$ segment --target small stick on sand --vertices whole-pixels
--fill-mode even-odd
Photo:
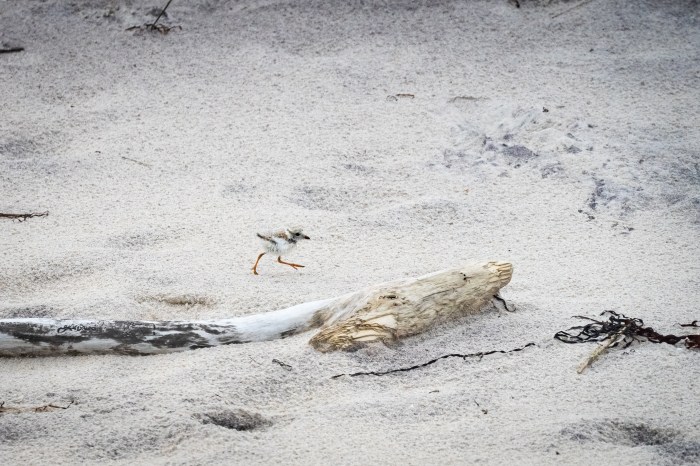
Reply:
[[[24,50],[24,48],[22,47],[11,47],[7,48],[0,48],[0,53],[7,53],[20,52]]]
[[[48,216],[48,211],[40,213],[26,213],[18,214],[4,213],[0,213],[0,218],[6,218],[14,220],[19,220],[17,221],[22,222],[29,218],[38,217],[44,217]]]
[[[151,165],[144,162],[142,162],[138,160],[123,156],[121,156],[122,159],[133,162],[146,167],[151,168]]]
[[[292,366],[281,361],[277,359],[272,359],[272,362],[277,364],[281,366],[283,368],[289,371],[290,370],[292,370]]]
[[[163,25],[159,25],[158,22],[163,15],[164,15],[172,0],[169,0],[165,6],[161,11],[153,23],[147,23],[143,25],[137,26],[133,26],[126,29],[126,31],[130,31],[134,30],[141,31],[143,30],[156,31],[160,32],[161,34],[165,34],[169,33],[172,29],[178,29],[182,30],[182,26],[175,26],[171,27]]]
[[[585,5],[593,1],[594,0],[584,0],[579,3],[565,10],[551,16],[552,19],[556,18],[573,10],[580,7]]]
[[[172,0],[169,0],[156,19],[152,24],[148,25],[151,30],[152,28],[152,30],[156,28],[156,25],[169,6]]]
[[[66,410],[75,402],[71,401],[67,406],[59,406],[52,403],[40,406],[32,407],[5,407],[5,401],[0,402],[0,414],[14,414],[28,412],[49,412],[58,409]]]
[[[578,375],[582,373],[589,367],[605,352],[622,338],[624,338],[626,332],[629,328],[631,324],[627,324],[617,332],[604,340],[584,361],[582,361],[577,370]]]

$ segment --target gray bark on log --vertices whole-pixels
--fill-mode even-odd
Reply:
[[[311,339],[310,344],[319,351],[348,350],[373,341],[389,342],[422,332],[438,323],[480,310],[498,296],[499,290],[509,282],[512,274],[512,264],[500,262],[485,262],[445,270],[417,278],[381,284],[339,297],[307,303],[268,313],[220,320],[170,321],[160,322],[142,321],[26,319],[0,319],[0,356],[44,356],[90,354],[146,355],[281,338],[321,327],[321,331]]]

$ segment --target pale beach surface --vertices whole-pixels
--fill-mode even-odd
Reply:
[[[388,280],[420,275],[479,259],[511,261],[516,271],[502,295],[518,309],[514,314],[491,309],[388,348],[378,343],[351,353],[317,353],[307,343],[313,332],[279,340],[144,357],[110,356],[0,359],[0,401],[5,407],[70,406],[48,412],[0,413],[0,464],[52,464],[590,464],[651,465],[700,463],[700,350],[646,342],[610,351],[582,375],[575,370],[596,344],[566,345],[552,335],[608,309],[639,318],[662,334],[694,332],[678,325],[700,318],[700,7],[697,1],[521,1],[521,7],[503,1],[173,1],[162,21],[169,34],[125,29],[153,21],[165,2],[28,0],[0,2],[0,48],[23,46],[22,52],[0,54],[0,213],[50,212],[23,222],[0,219],[0,318],[37,317],[133,320],[215,319],[258,313],[339,295]],[[256,277],[250,271],[259,248],[255,232],[298,225],[311,237],[289,259],[307,266],[298,271],[263,257]],[[336,374],[385,370],[419,364],[446,354],[512,349],[536,343],[520,352],[463,360],[453,357],[420,369],[388,375],[330,378]],[[192,305],[163,303],[166,295],[189,295]]]

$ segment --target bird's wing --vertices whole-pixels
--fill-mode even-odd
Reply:
[[[269,236],[263,235],[259,233],[256,233],[257,236],[261,239],[265,241],[274,242],[274,240]]]
[[[275,239],[288,240],[286,231],[282,230],[280,230],[275,232],[270,235],[271,238]]]

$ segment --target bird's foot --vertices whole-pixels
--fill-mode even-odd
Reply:
[[[281,257],[278,257],[278,262],[282,264],[288,265],[292,267],[296,270],[299,268],[301,268],[305,267],[304,265],[293,263],[286,262],[281,259]]]

